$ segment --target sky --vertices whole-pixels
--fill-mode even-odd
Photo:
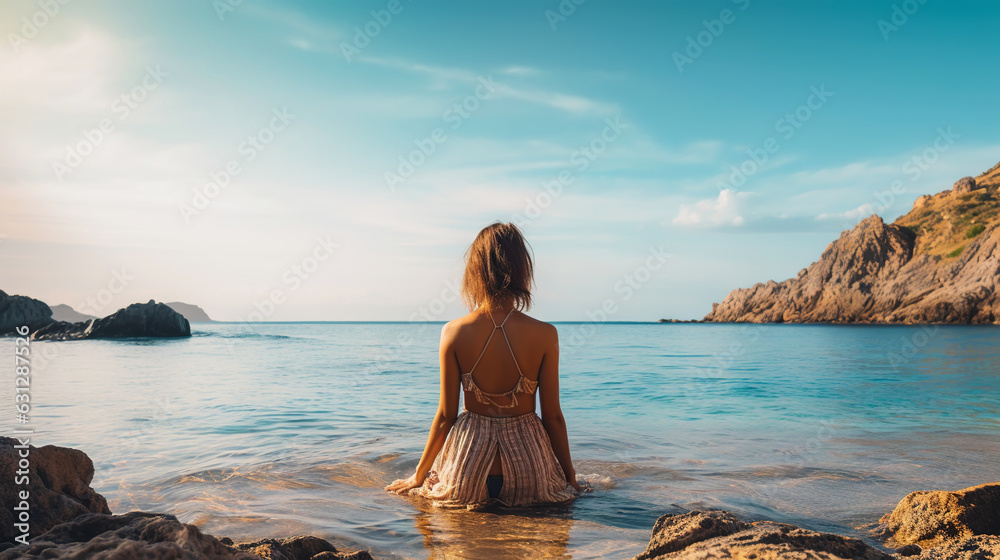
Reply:
[[[890,221],[907,212],[918,195],[946,190],[960,177],[979,174],[1000,161],[996,105],[999,7],[995,2],[926,0],[482,1],[381,0],[366,2],[195,0],[162,1],[4,0],[0,16],[0,289],[102,316],[136,301],[181,301],[199,305],[217,320],[449,320],[465,312],[456,292],[465,251],[480,229],[497,220],[520,225],[537,261],[534,316],[545,320],[616,321],[702,318],[733,289],[791,277],[817,259],[829,243],[873,212]]]

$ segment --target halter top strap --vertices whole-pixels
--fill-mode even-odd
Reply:
[[[505,317],[503,321],[498,325],[493,318],[491,314],[487,314],[494,325],[494,328],[490,335],[479,356],[472,369],[468,373],[467,375],[471,375],[475,370],[482,358],[497,329],[500,329],[506,341],[519,373],[522,374],[520,369],[506,333],[503,329],[505,324],[514,310],[513,307]]]
[[[537,381],[531,380],[524,376],[505,331],[504,326],[514,309],[512,308],[505,317],[503,321],[498,325],[492,317],[492,314],[488,314],[494,327],[475,364],[469,372],[462,375],[465,389],[471,391],[475,394],[478,401],[484,404],[496,406],[500,408],[511,408],[517,405],[516,393],[520,392],[527,393],[533,393],[537,386]],[[514,388],[502,393],[488,393],[481,390],[476,384],[472,375],[485,353],[488,346],[497,330],[501,330],[520,377]],[[491,397],[505,397],[512,401],[508,404],[498,403]]]

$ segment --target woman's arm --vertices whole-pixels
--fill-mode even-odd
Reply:
[[[559,353],[558,334],[555,327],[551,327],[551,335],[545,353],[539,375],[539,393],[542,422],[549,437],[555,454],[562,468],[567,481],[572,486],[578,491],[582,490],[581,486],[577,483],[575,471],[571,458],[565,419],[562,413],[559,398],[559,386],[558,369]]]
[[[384,489],[391,492],[400,492],[421,486],[435,460],[445,443],[447,436],[457,417],[460,385],[458,363],[454,353],[454,344],[455,330],[450,323],[443,326],[439,356],[441,375],[441,384],[439,405],[431,426],[423,454],[414,474],[410,478],[397,480]]]

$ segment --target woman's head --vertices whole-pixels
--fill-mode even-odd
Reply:
[[[531,307],[531,286],[533,282],[533,262],[528,246],[519,228],[512,223],[496,222],[480,231],[466,254],[466,266],[462,283],[463,299],[470,310],[480,309],[487,311],[511,304],[522,311]]]

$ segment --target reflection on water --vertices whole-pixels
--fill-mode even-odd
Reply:
[[[346,548],[368,548],[387,558],[495,558],[533,556],[552,558],[628,558],[643,550],[657,516],[698,508],[725,508],[752,519],[766,518],[848,534],[883,515],[910,491],[935,488],[954,489],[998,479],[1000,455],[1000,328],[942,327],[912,350],[919,327],[748,326],[727,325],[602,325],[586,345],[563,348],[561,390],[576,469],[596,489],[559,510],[435,510],[381,490],[390,481],[408,476],[417,464],[437,402],[437,326],[402,324],[258,324],[250,334],[238,325],[198,325],[192,339],[164,341],[90,341],[34,344],[47,362],[36,367],[32,392],[37,442],[82,448],[93,458],[97,470],[93,484],[117,513],[137,509],[169,512],[214,534],[237,538],[314,533]],[[559,325],[565,341],[580,325]],[[0,406],[11,407],[11,394],[0,392]]]
[[[565,511],[514,512],[499,508],[494,511],[468,511],[417,506],[420,512],[414,517],[415,525],[423,536],[425,548],[430,552],[430,559],[495,558],[522,558],[567,559],[572,557],[567,549],[573,520],[567,516]]]

